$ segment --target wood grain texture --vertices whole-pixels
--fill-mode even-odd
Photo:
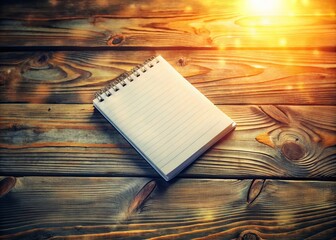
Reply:
[[[124,46],[149,47],[213,47],[224,48],[231,47],[235,48],[248,47],[276,47],[280,48],[289,47],[335,47],[335,6],[332,0],[322,2],[317,0],[305,1],[283,1],[284,8],[274,12],[266,11],[262,13],[255,11],[254,6],[246,6],[246,1],[191,1],[178,3],[169,0],[154,2],[143,1],[137,2],[129,1],[110,3],[106,1],[82,1],[75,2],[47,1],[38,4],[33,1],[21,1],[15,4],[5,2],[1,4],[0,35],[0,46],[4,47],[13,46],[103,46],[119,47]],[[164,10],[156,8],[155,3],[164,6]],[[122,35],[122,39],[114,41],[115,37]],[[49,14],[52,8],[53,14]]]
[[[250,232],[257,234],[262,239],[330,239],[335,235],[336,187],[335,182],[295,181],[281,181],[267,180],[262,191],[252,204],[248,204],[246,200],[251,180],[236,181],[236,180],[179,179],[169,184],[160,179],[155,180],[157,186],[140,208],[132,212],[127,211],[140,190],[147,184],[151,184],[151,179],[143,178],[92,178],[70,177],[24,177],[18,179],[15,188],[0,199],[0,239],[126,239],[175,239],[239,239],[240,234]]]
[[[3,0],[0,4],[0,172],[0,179],[0,239],[228,239],[232,240],[271,239],[336,239],[336,181],[336,160],[336,114],[335,1],[305,0],[267,1],[256,10],[256,1],[243,0],[231,1],[173,1],[169,0],[147,1],[131,1],[84,0],[72,1],[44,0],[40,1],[24,0],[15,1]],[[238,123],[238,128],[215,145],[175,179],[165,183],[150,166],[92,106],[93,94],[123,72],[156,54],[161,54],[189,81]],[[281,5],[260,13],[270,2]]]
[[[3,179],[1,179],[0,184],[0,198],[5,195],[15,186],[16,182],[16,178],[14,177],[7,177]]]
[[[91,104],[0,104],[0,171],[3,175],[22,174],[62,174],[131,176],[157,176],[155,172],[106,120]],[[317,177],[336,177],[336,106],[286,106],[220,105],[220,109],[231,117],[238,125],[236,130],[223,139],[193,164],[180,176],[215,177],[286,177],[306,178]]]
[[[77,18],[88,18],[94,16],[110,16],[118,18],[161,18],[181,16],[186,17],[211,13],[215,14],[228,13],[232,12],[232,14],[245,13],[255,14],[251,9],[247,9],[249,4],[247,0],[227,1],[221,1],[217,0],[209,1],[205,1],[191,0],[182,2],[166,0],[162,0],[158,1],[159,5],[154,1],[151,3],[145,0],[131,1],[133,0],[117,1],[113,1],[97,0],[93,1],[85,0],[79,0],[75,3],[70,1],[44,1],[36,2],[32,0],[18,1],[3,0],[1,3],[2,8],[0,8],[1,18],[30,20],[35,19],[60,19],[73,17],[75,12]],[[333,15],[333,8],[336,4],[331,0],[321,1],[315,0],[303,1],[283,0],[283,7],[287,7],[287,9],[279,9],[272,15],[282,14],[288,15],[303,14],[310,14],[319,15],[324,14]],[[271,15],[269,12],[263,15]],[[52,8],[52,15],[50,11]]]
[[[99,51],[65,52],[8,52],[0,53],[0,102],[15,103],[19,102],[32,103],[91,103],[95,92],[103,87],[114,78],[154,55],[161,54],[184,76],[207,97],[216,104],[305,104],[332,105],[336,104],[335,92],[336,88],[336,61],[334,52],[311,50],[257,50],[198,51]]]

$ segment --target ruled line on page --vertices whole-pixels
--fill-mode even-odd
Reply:
[[[151,112],[150,116],[145,115],[140,117],[130,125],[128,131],[135,131],[138,133],[133,136],[136,138],[142,138],[146,132],[153,132],[156,134],[152,134],[152,137],[156,137],[154,136],[161,134],[157,131],[163,126],[160,125],[162,125],[166,126],[170,121],[175,120],[182,114],[185,113],[185,107],[184,109],[182,105],[172,108],[170,108],[164,109],[165,106],[161,106],[161,109],[152,109]],[[191,104],[191,100],[187,97],[185,104]],[[171,102],[167,102],[163,105],[168,105],[172,104]],[[143,123],[144,120],[148,121],[148,123]]]
[[[127,81],[127,84],[124,88],[120,83],[116,85],[120,88],[119,89],[118,91],[113,93],[111,97],[108,98],[116,102],[118,97],[123,97],[128,98],[130,97],[137,98],[142,94],[146,94],[146,90],[150,90],[149,86],[154,82],[155,82],[159,79],[157,75],[157,73],[160,68],[161,62],[160,62],[156,64],[155,63],[154,67],[147,71],[143,73],[142,72],[138,78],[135,74],[130,74],[133,79],[133,81],[131,82]],[[113,106],[117,112],[118,112],[125,106],[121,104]],[[127,90],[127,93],[123,93],[126,92]]]
[[[144,106],[140,103],[139,105],[139,109],[138,110],[131,113],[130,112],[130,116],[133,120],[133,121],[128,127],[129,130],[134,129],[138,132],[142,132],[141,128],[138,127],[139,122],[144,127],[152,124],[148,124],[150,123],[154,124],[153,123],[157,116],[158,117],[164,118],[167,114],[171,114],[174,110],[174,107],[170,107],[171,105],[175,106],[177,102],[176,103],[176,99],[177,95],[182,94],[182,91],[169,91],[169,89],[165,89],[164,94],[162,94],[157,97],[152,101],[154,101],[158,98],[162,99],[159,104],[155,103],[155,104],[146,102]],[[145,124],[140,121],[142,119],[147,121],[149,121]],[[148,104],[152,105],[149,108]],[[145,109],[145,111],[142,110]]]
[[[124,91],[126,93],[120,93],[120,95],[116,96],[112,95],[110,99],[111,103],[114,107],[110,110],[119,115],[115,116],[122,119],[126,114],[129,115],[130,113],[130,109],[131,109],[135,111],[140,111],[142,107],[139,106],[143,106],[141,104],[147,103],[147,104],[154,100],[153,99],[149,97],[160,97],[161,93],[156,91],[157,94],[155,95],[152,94],[153,90],[157,90],[155,86],[151,82],[150,80],[146,81],[148,79],[142,79],[141,83],[142,84],[138,83],[138,90],[134,91],[135,87],[127,89],[125,86],[125,89],[121,89],[120,91]],[[139,90],[142,89],[141,91]]]
[[[206,144],[214,138],[218,133],[218,131],[216,135],[214,134],[209,134],[210,129],[215,128],[220,121],[216,121],[215,124],[209,126],[205,126],[201,132],[200,130],[198,137],[192,141],[189,145],[183,148],[178,152],[174,154],[176,155],[169,156],[169,160],[164,163],[159,165],[161,170],[165,173],[168,168],[168,173],[171,172],[169,169],[173,170],[185,161],[194,154],[200,149],[206,146]],[[202,141],[201,143],[197,144],[196,143],[200,141]],[[170,165],[173,164],[173,166]]]
[[[176,124],[176,122],[167,127],[162,131],[163,137],[157,140],[158,141],[153,140],[159,147],[155,149],[149,150],[147,154],[152,155],[158,151],[159,154],[152,157],[160,158],[159,163],[165,155],[162,153],[169,151],[174,151],[179,147],[175,148],[175,144],[179,138],[183,138],[182,136],[189,138],[192,138],[194,134],[190,134],[194,128],[194,130],[198,130],[198,124],[207,117],[205,112],[203,115],[204,112],[197,109],[195,111],[189,112],[192,114],[188,115],[186,113],[186,117],[181,118],[180,122]],[[178,146],[182,148],[185,144]],[[194,121],[191,124],[190,120]]]
[[[177,88],[172,82],[165,81],[165,84],[158,82],[156,82],[150,79],[144,79],[147,85],[143,84],[138,87],[144,90],[135,92],[133,95],[127,92],[128,97],[123,97],[115,96],[119,99],[114,99],[111,97],[111,103],[114,107],[109,110],[115,115],[115,120],[134,117],[133,115],[140,111],[144,115],[143,109],[145,109],[149,106],[155,106],[160,105],[159,100],[165,100],[168,94],[175,94],[185,92],[181,88]],[[127,91],[126,87],[124,90]]]
[[[209,127],[211,128],[213,123],[208,121],[202,123],[203,120],[204,122],[204,118],[201,118],[196,122],[197,126],[196,128],[195,125],[190,125],[182,131],[178,132],[173,136],[171,136],[171,141],[175,140],[175,142],[171,142],[169,143],[173,145],[171,146],[170,151],[164,150],[158,153],[160,154],[156,156],[156,157],[161,160],[157,163],[161,165],[160,166],[171,159],[171,155],[182,151],[186,148],[193,144],[195,137],[197,137],[200,135],[204,135],[205,138],[211,138],[209,134],[203,132],[202,130]],[[202,147],[203,146],[198,146],[198,148]]]
[[[170,102],[170,108],[164,108],[164,104],[169,104],[169,102],[161,102],[161,104],[157,104],[157,102],[153,105],[153,100],[148,97],[148,95],[152,95],[149,90],[145,94],[140,94],[141,99],[139,99],[136,101],[131,101],[137,103],[137,107],[135,113],[133,110],[131,105],[125,104],[124,111],[128,112],[128,118],[132,119],[131,124],[127,123],[127,119],[123,118],[126,117],[117,112],[115,114],[114,121],[127,124],[127,132],[133,132],[133,126],[138,134],[134,135],[132,138],[136,137],[142,134],[141,128],[146,126],[146,124],[141,124],[140,122],[141,127],[140,127],[135,125],[139,124],[138,118],[143,116],[143,119],[147,122],[154,123],[150,121],[150,116],[146,116],[148,112],[148,105],[152,105],[149,110],[153,110],[153,106],[158,107],[163,109],[158,109],[159,114],[165,114],[169,109],[180,108],[181,104],[184,108],[181,110],[183,111],[187,108],[193,107],[189,105],[184,106],[186,101],[185,97],[182,99],[175,96],[179,95],[182,96],[185,91],[185,86],[181,87],[176,87],[178,86],[174,85],[164,91],[164,92],[170,95],[172,102]],[[163,88],[160,86],[155,84],[151,84],[151,90],[153,91],[159,92],[157,87]],[[158,135],[163,133],[159,131],[160,126],[162,129],[162,123],[156,124],[152,124],[152,131],[154,126],[159,126],[157,130]],[[166,100],[165,96],[159,95],[160,99]],[[174,115],[173,123],[179,119]],[[142,98],[149,100],[144,103],[142,102]],[[141,116],[133,116],[137,113],[141,113]],[[111,111],[115,112],[115,108]],[[176,103],[173,101],[176,100]],[[180,103],[183,102],[183,104]]]
[[[163,102],[160,104],[161,108],[157,109],[158,110],[152,114],[157,117],[155,122],[151,122],[150,126],[153,131],[156,131],[163,128],[169,126],[164,122],[170,122],[172,124],[179,122],[181,117],[191,111],[193,107],[192,106],[193,102],[188,100],[187,98],[177,91],[175,91],[171,93],[170,94],[171,97],[169,101]],[[141,134],[140,128],[136,136],[142,135]],[[182,99],[183,100],[183,104],[181,104]],[[185,104],[187,102],[190,104]],[[176,113],[177,114],[172,114],[172,113]],[[145,116],[145,118],[147,117],[149,116]],[[148,123],[146,126],[148,127]],[[147,113],[146,111],[145,114]],[[172,120],[174,121],[169,121]]]

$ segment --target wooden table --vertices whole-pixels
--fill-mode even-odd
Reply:
[[[169,1],[65,1],[51,0],[46,1],[2,1],[0,9],[0,128],[0,173],[3,177],[0,186],[0,239],[192,239],[336,239],[336,112],[335,1],[296,1]],[[183,75],[222,110],[238,123],[237,129],[219,142],[171,182],[166,183],[92,106],[93,94],[115,77],[151,56],[161,54]]]

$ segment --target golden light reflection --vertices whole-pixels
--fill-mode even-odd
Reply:
[[[238,38],[237,37],[234,41],[235,47],[239,48],[240,46],[241,48],[241,40]]]
[[[287,45],[287,39],[285,38],[280,38],[279,41],[279,46],[284,47]]]
[[[221,43],[223,44],[219,44],[218,49],[221,50],[225,50],[226,48],[225,44]]]
[[[186,12],[191,12],[193,10],[192,6],[186,6],[184,10]]]
[[[318,49],[314,49],[316,50],[313,50],[313,55],[318,56],[316,55],[320,55],[320,51]]]
[[[215,217],[214,214],[214,212],[213,211],[209,209],[205,210],[206,209],[201,209],[200,211],[200,215],[202,216],[204,221],[213,221]]]
[[[318,17],[318,16],[322,16],[323,14],[318,10],[316,10],[314,14],[314,15]]]
[[[243,11],[250,14],[262,16],[268,15],[269,16],[282,15],[295,16],[297,12],[301,12],[310,9],[310,11],[314,9],[315,13],[319,14],[319,10],[313,7],[310,0],[241,0],[241,6]]]
[[[219,59],[218,63],[219,61],[219,63],[222,67],[226,65],[226,63],[225,59],[221,59],[223,58]]]
[[[336,34],[332,27],[336,20],[336,4],[333,8],[330,2],[320,2],[308,0],[240,0],[231,2],[207,0],[206,5],[211,3],[226,7],[231,7],[233,12],[235,12],[235,18],[232,19],[225,15],[206,21],[198,21],[196,26],[193,21],[191,26],[196,33],[200,29],[206,29],[204,37],[210,37],[211,43],[221,50],[231,48],[250,48],[248,47],[262,48],[269,47],[274,48],[289,49],[293,47],[310,48],[324,46],[334,46],[331,42],[334,38]],[[318,36],[323,31],[323,37]],[[189,10],[187,4],[185,11]],[[315,51],[314,56],[319,54]]]
[[[302,5],[307,6],[310,4],[310,0],[301,0]]]
[[[267,26],[271,25],[271,23],[269,19],[269,18],[264,17],[260,19],[260,25],[263,26]]]
[[[282,2],[281,0],[247,0],[246,3],[246,8],[245,10],[251,13],[259,15],[274,15],[281,11],[283,7]]]
[[[256,36],[257,35],[257,31],[256,28],[251,28],[250,27],[249,32],[251,36]]]

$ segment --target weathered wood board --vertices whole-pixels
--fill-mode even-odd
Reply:
[[[147,238],[156,239],[192,239],[244,239],[238,237],[243,235],[252,237],[256,235],[263,239],[328,239],[336,233],[335,223],[336,219],[335,182],[265,180],[255,180],[252,185],[252,180],[178,179],[169,184],[159,179],[137,178],[121,178],[51,177],[23,177],[17,179],[15,187],[0,199],[0,226],[0,239],[42,239],[46,238],[55,239],[122,239],[126,238],[141,239]]]
[[[304,0],[262,1],[256,0],[221,1],[144,1],[110,1],[102,0],[56,1],[5,1],[0,1],[0,175],[17,177],[0,178],[0,239],[228,239],[233,240],[260,239],[336,239],[336,59],[335,54],[336,1]],[[207,97],[238,123],[238,128],[214,146],[171,182],[164,182],[149,165],[92,106],[93,94],[114,78],[150,57],[159,53]]]
[[[92,103],[94,93],[120,74],[141,63],[146,59],[154,55],[161,54],[184,76],[207,97],[216,104],[284,104],[305,105],[309,104],[328,105],[336,103],[335,93],[336,89],[335,53],[331,51],[305,50],[254,50],[200,51],[194,50],[184,51],[180,50],[172,51],[97,51],[53,52],[8,52],[0,53],[0,102],[11,103]]]
[[[0,173],[5,174],[56,174],[107,175],[158,176],[149,165],[103,117],[99,112],[95,111],[91,104],[1,104],[0,124]],[[270,177],[296,177],[300,178],[325,177],[336,177],[336,171],[336,107],[330,106],[318,106],[220,105],[220,109],[229,115],[238,125],[236,130],[223,139],[187,169],[181,176],[233,177],[246,178],[257,176]]]
[[[166,0],[157,4],[147,1],[115,1],[111,3],[105,0],[97,1],[82,1],[70,2],[53,0],[40,3],[29,1],[20,1],[14,5],[11,1],[1,3],[0,17],[0,46],[76,46],[93,47],[97,46],[126,47],[170,47],[241,48],[285,48],[289,47],[312,48],[335,47],[334,41],[336,37],[335,26],[335,4],[333,0],[323,1],[316,0],[304,1],[276,1],[281,6],[275,6],[262,12],[255,9],[256,1],[183,1],[179,2]],[[164,9],[159,8],[164,5]]]

